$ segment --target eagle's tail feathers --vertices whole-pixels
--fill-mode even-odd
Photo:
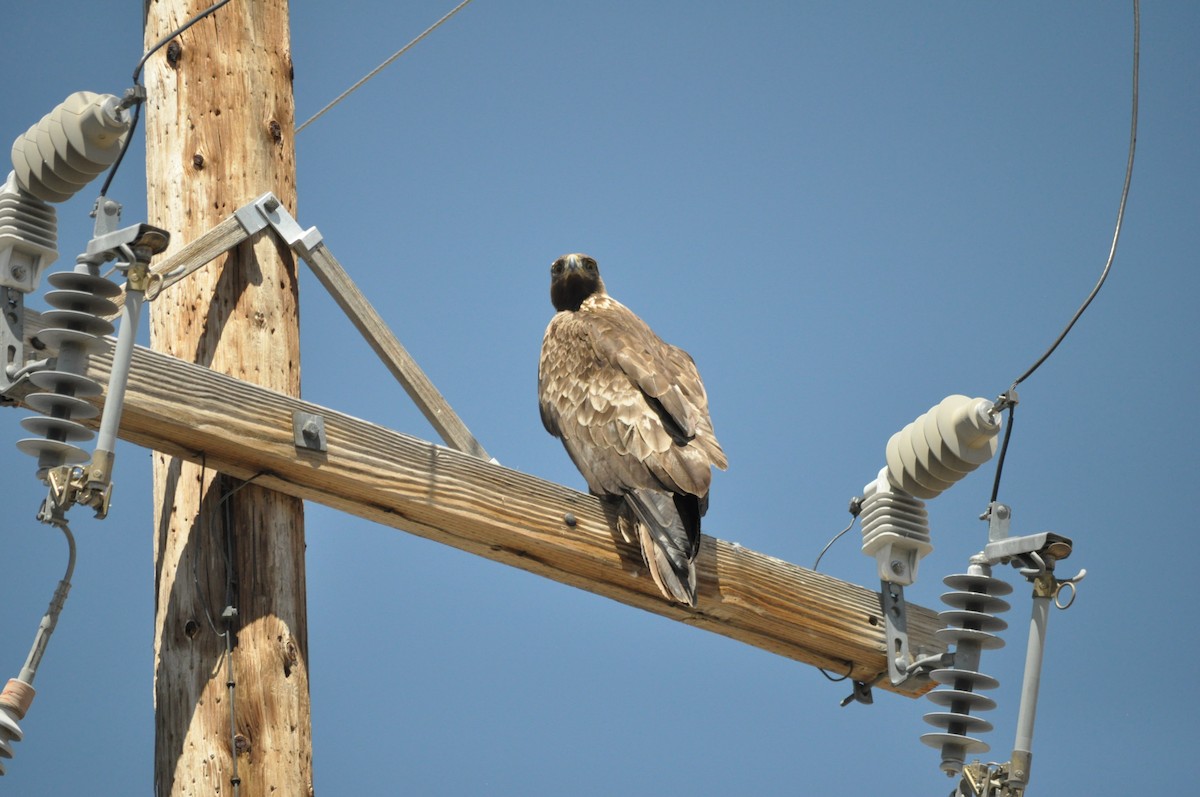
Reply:
[[[693,511],[681,512],[674,494],[646,489],[636,489],[626,495],[626,501],[633,513],[641,548],[653,580],[664,595],[680,603],[690,606],[696,606],[696,577],[694,561],[699,547],[699,514]]]

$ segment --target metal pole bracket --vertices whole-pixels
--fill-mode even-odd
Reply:
[[[315,226],[304,231],[273,192],[267,192],[252,202],[237,209],[234,214],[248,234],[254,234],[269,226],[294,250],[306,261],[311,257],[312,250],[323,243],[323,236]]]

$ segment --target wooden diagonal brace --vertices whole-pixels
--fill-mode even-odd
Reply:
[[[329,250],[316,228],[303,229],[270,192],[243,207],[204,235],[152,268],[152,283],[147,296],[151,299],[251,236],[270,228],[302,258],[407,393],[446,444],[455,449],[483,459],[490,457],[384,321]]]

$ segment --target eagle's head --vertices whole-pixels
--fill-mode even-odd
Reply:
[[[605,294],[605,288],[601,278],[596,260],[586,254],[574,253],[557,258],[551,266],[551,286],[550,293],[553,306],[558,311],[568,310],[573,311],[578,310],[583,301],[594,294]]]

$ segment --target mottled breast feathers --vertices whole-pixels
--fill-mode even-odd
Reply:
[[[706,394],[692,358],[684,351],[664,342],[634,313],[607,294],[593,294],[575,311],[561,311],[552,318],[545,334],[539,366],[539,403],[543,422],[549,432],[560,438],[594,494],[616,496],[639,487],[705,497],[708,493],[712,467],[727,468],[726,458],[713,433]]]

